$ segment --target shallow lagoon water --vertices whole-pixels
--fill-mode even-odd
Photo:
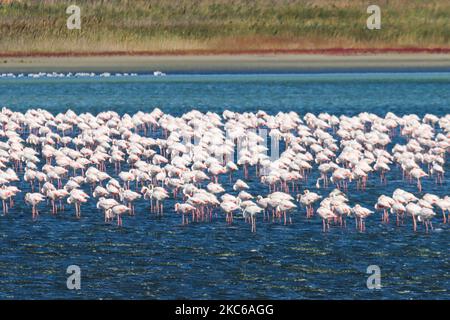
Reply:
[[[417,233],[413,233],[410,220],[402,227],[382,224],[377,213],[368,219],[366,233],[360,233],[355,230],[353,221],[349,219],[347,228],[332,227],[329,233],[322,233],[320,219],[307,220],[302,207],[293,214],[293,225],[257,221],[257,233],[251,234],[249,226],[239,216],[230,227],[221,212],[210,222],[181,226],[181,218],[172,211],[174,200],[165,201],[166,214],[159,218],[149,213],[149,203],[139,200],[135,217],[124,216],[124,228],[104,223],[102,213],[97,210],[93,202],[82,205],[82,220],[75,219],[72,208],[55,217],[51,216],[49,207],[41,206],[41,214],[37,221],[32,221],[29,208],[21,200],[29,186],[21,184],[23,191],[10,215],[0,217],[0,298],[46,298],[109,299],[113,298],[176,299],[181,298],[208,299],[304,299],[449,299],[450,295],[449,225],[442,225],[439,214],[434,221],[435,231],[426,235],[422,224]],[[71,108],[78,113],[88,111],[94,113],[110,109],[123,114],[160,107],[166,113],[179,115],[194,108],[203,111],[222,112],[225,108],[241,112],[263,110],[273,113],[294,110],[303,115],[307,112],[353,115],[366,110],[383,116],[388,110],[400,115],[408,113],[446,115],[450,110],[450,73],[353,73],[349,74],[171,75],[164,77],[141,76],[82,79],[0,79],[0,104],[19,111],[40,107],[55,113]],[[385,186],[376,178],[370,179],[367,192],[357,191],[353,183],[349,188],[350,202],[372,207],[380,194],[390,194],[399,186],[417,194],[416,185],[403,182],[399,170],[393,169]],[[80,266],[82,274],[81,291],[73,291],[66,289],[66,268],[73,264]],[[382,289],[373,291],[366,288],[366,267],[374,264],[380,266]],[[437,186],[431,179],[423,182],[424,192],[449,195],[449,182],[447,177],[444,184]],[[251,194],[266,194],[268,189],[258,184],[251,170]],[[305,187],[314,190],[314,174]],[[229,188],[228,176],[219,181]],[[333,189],[318,190],[324,196]]]

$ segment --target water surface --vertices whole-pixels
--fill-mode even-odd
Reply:
[[[211,223],[198,223],[182,226],[180,217],[172,211],[174,200],[166,201],[164,217],[158,218],[149,213],[149,203],[140,200],[134,217],[125,217],[123,229],[104,223],[102,213],[96,210],[93,202],[82,206],[82,219],[76,220],[72,208],[54,218],[44,206],[38,221],[32,221],[29,208],[20,199],[9,215],[0,217],[0,299],[72,298],[217,299],[304,299],[448,299],[450,290],[449,227],[435,218],[435,232],[425,234],[423,226],[414,234],[409,220],[405,226],[384,225],[377,214],[368,219],[366,233],[358,233],[351,220],[346,230],[334,226],[329,233],[322,233],[319,219],[306,220],[304,208],[295,212],[293,225],[257,221],[257,233],[251,234],[249,226],[239,217],[230,227],[221,212]],[[262,109],[274,114],[280,111],[289,111],[354,115],[366,110],[383,116],[388,110],[399,115],[412,113],[444,115],[450,112],[450,73],[353,73],[349,74],[298,74],[170,75],[166,77],[141,76],[82,79],[0,79],[0,104],[19,111],[40,107],[55,113],[71,108],[78,113],[114,110],[122,114],[161,108],[164,112],[179,115],[194,108],[203,111],[221,112],[226,109],[242,112]],[[380,194],[390,195],[397,186],[416,193],[416,186],[403,183],[399,170],[394,169],[387,185],[381,185],[378,179],[370,179],[367,192],[357,191],[353,184],[348,192],[351,201],[371,208]],[[366,286],[366,267],[374,264],[381,267],[383,290],[370,291]],[[73,264],[80,266],[82,273],[82,288],[79,292],[66,289],[66,268]],[[440,187],[431,180],[425,180],[423,190],[443,196],[449,193],[448,180]],[[251,194],[266,194],[268,190],[259,184],[252,174]],[[219,181],[227,188],[231,187],[226,176]],[[314,175],[306,188],[314,189]],[[330,188],[317,191],[324,195],[330,192]],[[20,188],[26,193],[30,187],[22,184]]]

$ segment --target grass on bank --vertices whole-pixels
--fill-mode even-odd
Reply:
[[[450,47],[450,0],[381,0],[377,1],[349,0],[326,1],[262,0],[185,0],[169,1],[118,0],[24,1],[16,0],[0,1],[0,52],[24,52],[28,53],[49,52],[144,51],[186,51],[193,50],[230,51],[296,49],[408,47]],[[366,29],[367,6],[376,2],[382,9],[382,29],[374,31]],[[69,4],[77,4],[81,9],[81,30],[68,30],[65,25],[68,16],[65,12]]]

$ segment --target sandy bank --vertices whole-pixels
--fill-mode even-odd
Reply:
[[[391,53],[387,54],[332,55],[322,54],[268,54],[212,55],[124,55],[96,56],[8,57],[0,57],[0,72],[17,72],[58,71],[62,72],[75,71],[151,72],[155,70],[160,70],[167,72],[234,72],[242,71],[247,72],[300,72],[352,70],[436,70],[450,70],[450,54],[403,53],[399,54]]]

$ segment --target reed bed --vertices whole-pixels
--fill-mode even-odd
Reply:
[[[383,0],[378,3],[382,11],[382,30],[370,30],[366,29],[367,7],[372,1],[352,1],[348,0],[332,1],[306,1],[270,0],[251,1],[243,0],[212,0],[148,1],[136,0],[88,1],[84,0],[70,1],[10,1],[0,1],[0,52],[36,53],[41,52],[71,52],[148,51],[157,52],[201,50],[217,51],[280,50],[343,48],[401,48],[410,47],[431,48],[450,48],[450,2],[443,0],[420,1],[408,0]],[[65,11],[70,4],[77,4],[81,9],[81,30],[68,30],[66,26],[67,15]]]

